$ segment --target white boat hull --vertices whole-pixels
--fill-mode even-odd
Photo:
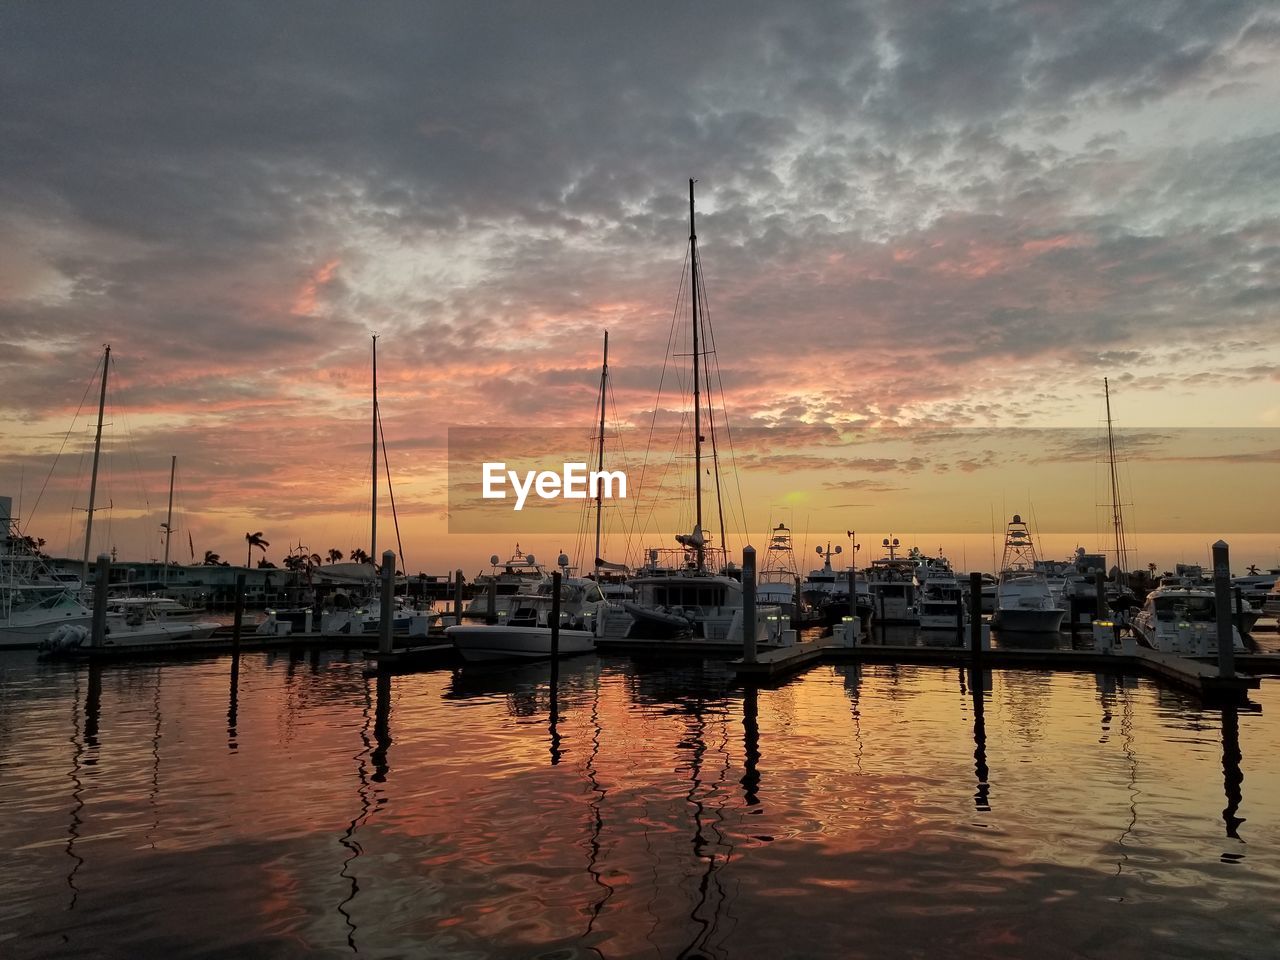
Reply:
[[[477,662],[503,660],[531,660],[546,659],[551,656],[551,631],[549,627],[526,626],[463,624],[446,628],[445,635],[466,661]],[[594,652],[595,638],[591,631],[560,629],[558,650],[560,657]]]
[[[1190,622],[1164,623],[1154,622],[1150,616],[1143,612],[1136,615],[1132,623],[1133,632],[1143,644],[1157,651],[1188,656],[1214,656],[1218,649],[1217,628],[1215,623]],[[1231,630],[1233,650],[1239,653],[1247,652],[1237,628],[1233,625]]]
[[[1021,633],[1057,633],[1067,612],[1060,609],[1034,609],[1000,608],[993,614],[992,625],[994,630]]]
[[[183,623],[171,623],[149,624],[137,629],[133,629],[108,626],[108,631],[104,639],[104,647],[120,648],[124,647],[208,639],[221,624],[211,621],[194,621]]]
[[[90,628],[92,621],[92,614],[70,613],[66,615],[45,617],[37,621],[22,621],[0,624],[0,649],[36,648],[52,633],[60,627],[67,626]]]

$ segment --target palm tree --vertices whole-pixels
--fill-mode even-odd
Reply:
[[[313,553],[305,556],[305,566],[311,568],[320,566],[322,562],[322,558],[317,554]]]
[[[202,564],[208,566],[221,565],[221,560],[220,555],[212,551],[207,550],[204,557]]]
[[[328,559],[331,564],[341,561],[344,557],[344,553],[336,548],[330,548],[327,554]]]
[[[1258,566],[1255,564],[1250,564],[1247,568],[1247,574],[1251,576],[1257,575],[1260,571]]]
[[[265,553],[266,548],[270,543],[264,539],[261,531],[253,533],[246,533],[245,538],[248,545],[247,553],[246,568],[251,567],[252,552],[252,548],[257,547]]]
[[[361,548],[356,548],[351,551],[350,558],[353,562],[360,563],[368,563],[372,562],[372,558]]]

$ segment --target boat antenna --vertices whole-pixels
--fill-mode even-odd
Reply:
[[[99,406],[95,438],[87,516],[85,540],[82,567],[82,583],[88,584],[89,559],[99,463],[111,346],[105,344]]]
[[[600,387],[600,410],[598,446],[598,471],[603,475],[604,467],[604,454],[607,380],[608,374],[608,329],[604,330],[603,353]],[[595,542],[594,563],[595,578],[598,583],[600,578],[602,513],[603,483],[597,483],[596,490]]]
[[[694,191],[695,179],[689,178],[690,245],[692,320],[693,392],[695,465],[696,529],[699,541],[695,545],[697,568],[701,572],[704,568],[704,540],[702,532],[701,428],[699,361],[699,271],[695,222]]]

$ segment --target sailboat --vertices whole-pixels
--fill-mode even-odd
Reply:
[[[476,580],[482,587],[468,611],[474,615],[488,614],[491,599],[493,606],[490,622],[457,624],[447,627],[444,634],[466,661],[545,659],[552,656],[554,581],[530,555],[522,554],[517,543],[516,553],[499,574],[497,555],[492,556],[493,574]],[[596,648],[596,636],[618,622],[618,608],[607,601],[600,584],[601,571],[611,566],[601,558],[602,494],[598,489],[595,505],[595,569],[593,577],[572,577],[567,555],[561,553],[557,559],[561,570],[556,655],[566,656],[591,652]],[[608,334],[606,330],[600,392],[599,470],[604,468],[605,391],[608,366]]]
[[[993,629],[1017,633],[1057,633],[1066,612],[1052,595],[1044,572],[1037,568],[1035,547],[1026,524],[1016,513],[1007,526],[1005,543],[997,589],[996,606],[992,621]]]
[[[109,599],[104,612],[105,631],[101,641],[104,646],[118,648],[205,639],[220,625],[215,621],[198,619],[195,612],[171,599],[153,596]],[[36,638],[38,648],[52,655],[70,653],[90,642],[93,611],[71,593],[71,587],[46,573],[24,589],[29,598],[37,589],[50,591],[18,611],[12,608],[12,599],[20,594],[7,589],[5,603],[9,620],[17,613],[30,624],[33,615],[42,612],[47,615],[40,623],[41,635]],[[106,344],[104,350],[90,484],[82,567],[82,581],[87,584],[96,496],[108,378],[111,360],[111,346]],[[169,509],[165,524],[166,544],[165,581],[167,585],[169,535],[172,529],[173,484],[177,461],[175,456],[171,461]],[[32,557],[21,558],[10,548],[3,564],[13,573],[32,562]],[[8,541],[15,543],[16,524]],[[5,503],[2,509],[7,521],[9,512]],[[29,641],[34,629],[26,630]]]
[[[92,612],[79,596],[79,589],[88,582],[89,557],[104,417],[106,392],[111,348],[106,344],[104,351],[97,423],[94,447],[82,571],[78,582],[61,579],[46,567],[34,541],[22,534],[9,497],[0,497],[0,535],[4,536],[0,549],[0,647],[35,647],[49,638],[52,633],[64,630],[82,639],[87,635],[92,619]]]
[[[720,545],[713,553],[705,531],[703,511],[703,434],[702,386],[704,374],[703,319],[700,264],[695,223],[694,180],[689,179],[689,251],[692,322],[692,385],[694,496],[695,517],[692,532],[674,537],[679,545],[675,550],[650,549],[648,562],[631,582],[636,598],[622,605],[633,621],[627,635],[627,640],[662,640],[687,638],[717,642],[738,642],[742,636],[742,585],[739,579],[708,569],[708,553],[723,555],[723,528]],[[758,604],[755,628],[759,643],[778,643],[781,625],[777,608]],[[712,444],[711,457],[719,491],[714,422],[707,418]]]
[[[397,561],[403,563],[403,548],[399,541],[398,520],[395,516],[394,494],[391,488],[389,467],[385,457],[385,440],[382,436],[377,379],[377,334],[372,338],[372,431],[370,537],[371,547],[368,564],[345,564],[342,573],[351,573],[356,594],[335,590],[322,611],[320,629],[322,635],[331,636],[377,634],[384,614],[376,584],[376,564],[382,559],[378,551],[378,471],[380,463],[386,465],[388,492],[397,533]],[[388,614],[393,617],[393,632],[408,635],[414,614],[410,609],[395,607]],[[332,565],[323,572],[330,577],[336,572]],[[358,594],[362,588],[365,595]],[[382,451],[379,455],[380,439]]]

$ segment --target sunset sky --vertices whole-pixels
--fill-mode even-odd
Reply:
[[[93,550],[159,557],[171,455],[178,456],[177,560],[210,550],[243,563],[246,532],[263,530],[273,562],[299,541],[313,551],[368,549],[370,334],[378,333],[381,409],[408,569],[476,571],[491,553],[574,551],[567,535],[448,533],[447,429],[465,427],[593,429],[603,330],[610,330],[611,419],[631,459],[643,451],[667,351],[687,243],[687,179],[698,178],[699,240],[737,469],[731,551],[784,519],[807,547],[855,528],[866,549],[885,535],[989,563],[991,526],[1033,510],[1049,554],[1106,546],[1097,438],[1104,422],[1102,377],[1109,377],[1141,564],[1203,559],[1203,544],[1226,535],[1241,566],[1280,564],[1280,12],[1267,2],[937,2],[899,3],[4,4],[0,14],[0,490],[53,554],[80,556],[100,353],[113,346],[105,456]],[[688,524],[669,492],[643,538],[665,545]],[[677,357],[666,370],[659,423],[678,427]],[[394,546],[389,510],[379,522],[379,550]],[[622,519],[614,520],[611,560],[623,551]]]

